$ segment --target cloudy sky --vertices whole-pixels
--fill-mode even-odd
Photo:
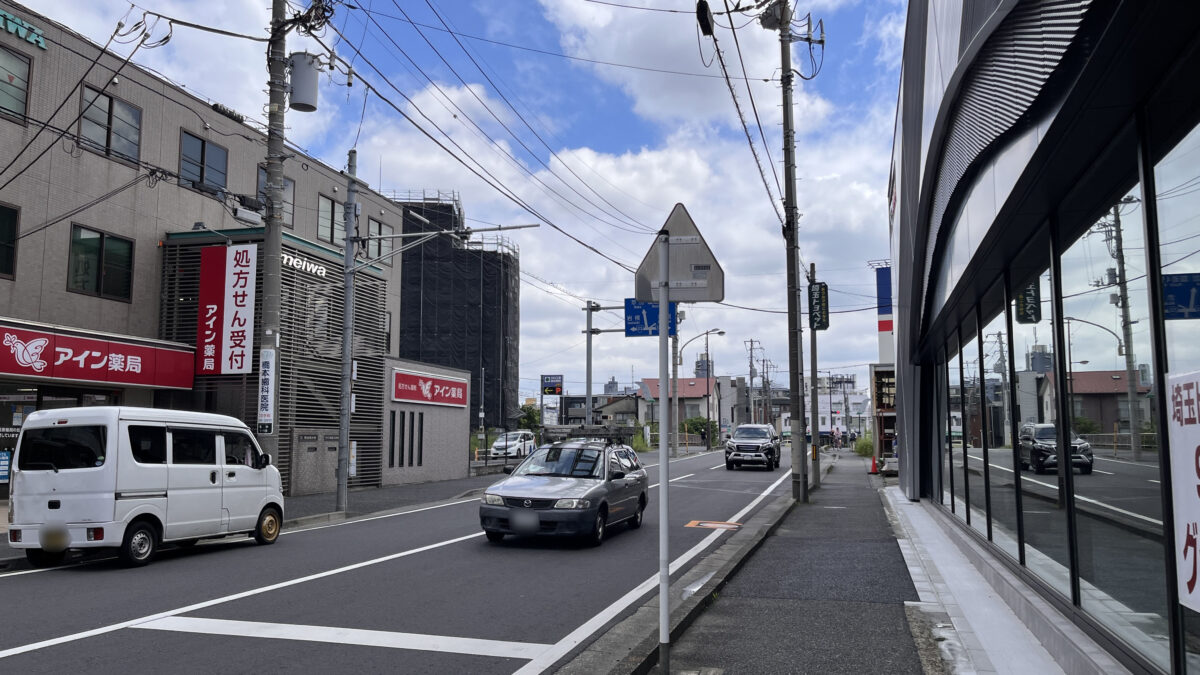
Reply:
[[[354,69],[351,87],[344,72],[328,72],[322,80],[320,109],[313,114],[289,113],[289,140],[333,166],[343,167],[347,149],[357,146],[359,173],[374,189],[457,191],[471,227],[542,222],[542,227],[505,233],[521,250],[520,392],[534,397],[540,374],[564,374],[568,392],[583,393],[585,377],[584,301],[617,306],[633,294],[633,274],[604,256],[636,268],[676,202],[686,206],[725,272],[725,304],[689,304],[680,332],[682,341],[718,327],[710,342],[718,375],[748,374],[748,341],[756,340],[785,385],[787,362],[785,251],[779,219],[783,170],[779,37],[748,12],[725,13],[724,0],[710,0],[718,22],[715,39],[699,35],[692,0],[360,0],[337,4],[329,26],[314,39],[290,35],[287,49],[327,54],[326,45]],[[903,2],[819,0],[795,5],[797,33],[806,14],[824,21],[825,50],[794,44],[792,67],[809,80],[797,80],[794,96],[801,256],[830,287],[831,329],[819,335],[820,368],[856,375],[865,387],[867,364],[877,360],[874,276],[867,262],[888,258],[886,191],[903,28]],[[176,25],[165,46],[140,50],[133,59],[196,94],[261,120],[266,101],[265,44]],[[139,0],[126,23],[141,19],[143,10],[247,35],[264,36],[269,19],[268,0]],[[658,375],[657,340],[612,334],[596,336],[593,360],[594,390],[613,377],[623,384]],[[103,44],[131,6],[121,0],[31,0],[30,7]],[[688,345],[680,373],[690,376],[702,339]],[[608,311],[595,316],[599,328],[622,327],[623,315]],[[551,223],[601,252],[603,257],[551,227]],[[160,19],[153,35],[166,35],[169,27]],[[732,81],[723,78],[722,58]]]

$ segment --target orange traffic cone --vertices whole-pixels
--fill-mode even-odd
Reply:
[[[876,474],[878,473],[877,469],[876,458],[873,454],[872,457],[872,461],[870,473],[872,474]]]

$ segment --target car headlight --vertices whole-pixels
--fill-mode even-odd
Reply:
[[[1091,450],[1090,444],[1086,442],[1079,446],[1080,451],[1087,452]]]
[[[567,498],[569,499],[559,499],[554,506],[555,509],[582,509],[590,507],[590,501],[586,499]]]
[[[484,504],[493,505],[503,505],[505,500],[499,495],[489,493],[485,493],[482,500]]]

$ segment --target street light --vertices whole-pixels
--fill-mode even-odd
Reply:
[[[708,336],[714,332],[721,336],[725,335],[724,331],[718,328],[712,328],[686,341],[679,349],[681,355],[689,343],[701,337],[705,337],[706,377],[706,422],[705,433],[706,449],[711,446],[711,406],[712,388],[709,383],[713,378],[711,353],[709,350],[709,341]]]
[[[1112,335],[1117,342],[1117,356],[1125,356],[1130,428],[1130,443],[1135,462],[1140,460],[1141,443],[1137,396],[1137,381],[1134,376],[1134,360],[1131,354],[1132,346],[1126,342],[1112,330],[1100,324],[1074,317],[1067,316],[1063,319],[1068,322],[1076,321],[1102,329]],[[1067,345],[1070,351],[1070,338]]]

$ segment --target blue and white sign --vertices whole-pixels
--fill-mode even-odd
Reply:
[[[1200,274],[1191,273],[1181,274],[1163,274],[1163,283],[1164,318],[1168,320],[1177,319],[1195,319],[1200,318]]]
[[[625,301],[625,337],[644,336],[659,336],[658,318],[659,314],[659,304],[655,302],[642,302],[629,297]],[[669,336],[674,336],[676,332],[677,316],[677,303],[671,302],[669,306]]]
[[[0,451],[0,482],[9,482],[10,466],[12,453],[9,451]]]

